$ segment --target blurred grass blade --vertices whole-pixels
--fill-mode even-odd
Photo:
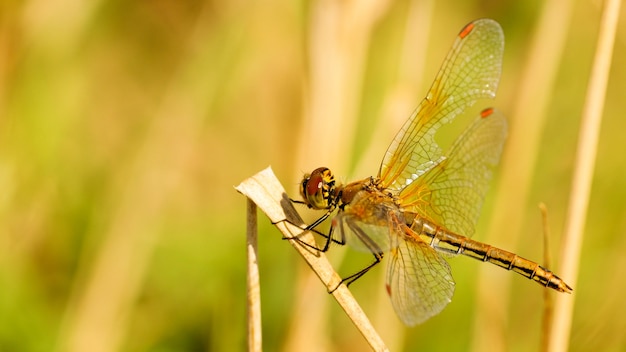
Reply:
[[[605,99],[621,2],[617,0],[607,0],[604,6],[597,46],[580,129],[574,174],[570,196],[570,200],[564,233],[564,244],[561,259],[561,267],[559,271],[575,289],[578,275],[580,255],[594,169],[601,121]],[[554,319],[552,323],[549,351],[567,351],[572,320],[575,295],[571,296],[562,295],[556,299]]]
[[[543,293],[544,307],[543,311],[541,335],[541,351],[549,351],[548,344],[551,332],[550,327],[551,329],[550,322],[552,321],[554,312],[554,293],[549,290],[544,290]],[[543,267],[550,268],[552,267],[551,260],[550,240],[551,235],[549,226],[548,215],[548,209],[544,203],[540,203],[539,207],[542,216],[543,234],[544,244]]]
[[[501,176],[494,192],[495,198],[493,212],[486,235],[482,240],[488,243],[496,243],[504,248],[515,250],[518,246],[524,222],[525,208],[530,194],[533,175],[536,170],[536,163],[540,150],[540,138],[545,124],[546,114],[557,79],[558,68],[562,61],[572,10],[572,2],[567,0],[544,2],[533,35],[525,61],[509,121],[511,125],[502,158]],[[493,271],[487,267],[480,267],[476,288],[476,313],[474,319],[472,350],[479,351],[500,351],[507,350],[506,333],[510,303],[512,276],[505,272]],[[504,24],[505,37],[510,32]],[[504,75],[503,82],[511,78]],[[498,290],[492,289],[497,285]],[[505,52],[509,50],[505,45]]]

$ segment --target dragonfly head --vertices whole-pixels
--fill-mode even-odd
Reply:
[[[334,176],[328,168],[324,167],[319,167],[309,174],[305,174],[300,185],[300,193],[304,202],[309,208],[318,209],[329,209],[336,206],[336,186]]]

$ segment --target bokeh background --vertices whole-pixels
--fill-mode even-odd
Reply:
[[[544,202],[548,209],[550,266],[558,272],[563,225],[567,209],[579,125],[601,16],[601,1],[345,1],[134,1],[1,1],[0,6],[0,351],[229,351],[246,349],[245,199],[232,188],[270,164],[289,193],[295,197],[301,174],[323,164],[345,181],[375,174],[387,144],[427,91],[456,34],[467,22],[485,16],[501,22],[506,40],[501,86],[496,101],[480,102],[437,137],[446,146],[484,106],[495,105],[510,118],[510,139],[474,237],[544,263],[542,219],[536,204]],[[408,329],[399,324],[384,291],[384,266],[377,268],[350,287],[391,350],[537,350],[541,344],[544,289],[520,276],[463,257],[450,260],[457,287],[453,301],[442,313],[421,326]],[[574,288],[575,305],[570,350],[625,350],[626,307],[623,303],[626,239],[626,118],[626,22],[621,21],[617,36],[578,280]],[[365,342],[303,262],[261,213],[259,243],[264,348],[269,351],[367,350]],[[335,247],[329,256],[342,274],[371,259]]]

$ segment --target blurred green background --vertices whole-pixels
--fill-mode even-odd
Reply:
[[[501,22],[506,40],[501,86],[496,102],[481,102],[441,135],[443,145],[452,139],[483,106],[494,105],[510,117],[511,138],[520,144],[507,148],[474,238],[543,261],[542,221],[536,204],[545,202],[549,210],[551,266],[558,274],[561,237],[568,202],[578,130],[600,19],[600,2],[480,1],[218,1],[6,1],[0,3],[0,351],[229,351],[246,349],[245,200],[232,187],[270,164],[290,195],[296,196],[300,174],[322,165],[332,168],[343,182],[375,174],[387,144],[427,91],[456,34],[467,22],[485,16]],[[625,350],[626,307],[623,303],[626,263],[626,161],[624,140],[626,97],[626,24],[621,23],[617,35],[578,280],[574,288],[575,305],[570,350]],[[424,325],[409,329],[399,323],[384,292],[384,266],[380,266],[350,287],[391,350],[536,350],[540,345],[544,289],[514,274],[461,257],[450,261],[458,287],[451,305]],[[260,213],[259,253],[265,350],[364,350],[368,346],[295,252]],[[329,254],[342,273],[365,260],[341,247]],[[536,130],[523,128],[524,122],[538,119]]]

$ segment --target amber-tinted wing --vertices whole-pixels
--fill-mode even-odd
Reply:
[[[388,148],[381,165],[378,176],[382,181],[382,186],[397,191],[401,190],[438,162],[442,156],[442,152],[434,139],[434,134],[443,124],[451,122],[458,114],[481,98],[494,98],[500,76],[504,39],[501,27],[497,22],[489,19],[480,19],[469,24],[459,33],[434,82],[427,95],[410,118],[405,123]]]
[[[387,289],[393,306],[397,314],[406,325],[413,326],[421,323],[442,311],[451,300],[455,284],[451,274],[449,265],[434,249],[420,239],[409,229],[405,227],[407,234],[399,234],[400,239],[396,248],[391,250],[390,255],[387,274]]]
[[[506,121],[500,112],[494,109],[486,109],[463,133],[455,142],[452,147],[449,155],[408,186],[402,190],[399,195],[401,207],[407,211],[416,213],[435,223],[443,226],[449,230],[468,237],[472,236],[492,175],[493,168],[499,161],[507,129]]]

